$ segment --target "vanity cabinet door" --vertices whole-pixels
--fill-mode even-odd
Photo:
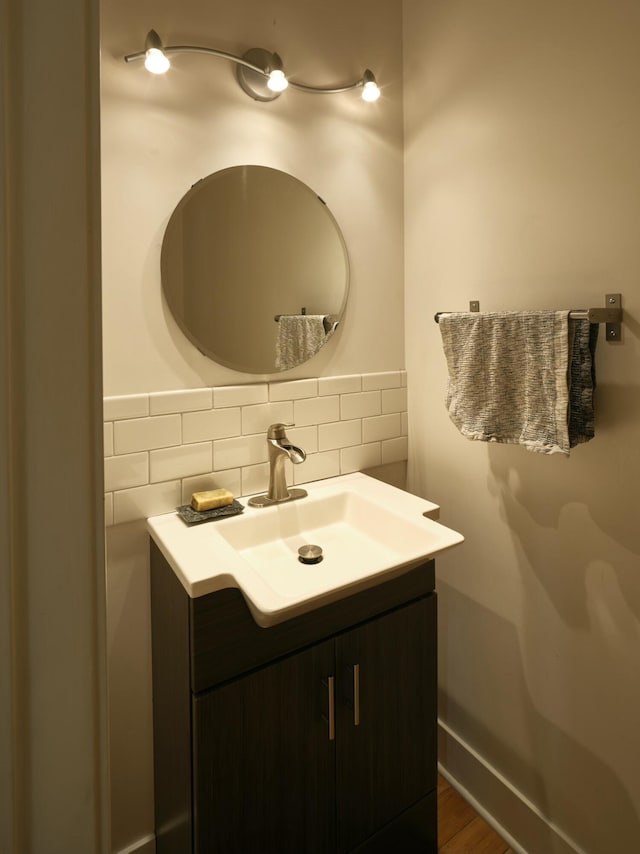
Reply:
[[[334,641],[330,640],[293,655],[230,683],[193,697],[194,843],[196,854],[234,853],[315,854],[334,851],[335,742],[329,738],[329,691],[334,673]]]
[[[436,598],[434,594],[345,633],[336,640],[336,662],[338,682],[336,740],[336,778],[337,852],[349,852],[424,798],[437,785],[436,708]],[[411,815],[404,825],[393,831],[398,851],[435,852],[435,820],[430,799],[419,806],[420,820]],[[371,850],[390,850],[384,847],[371,846]]]

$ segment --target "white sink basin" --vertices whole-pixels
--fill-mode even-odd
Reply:
[[[274,591],[283,597],[318,596],[328,587],[341,587],[363,577],[363,572],[369,575],[405,564],[440,548],[448,530],[435,523],[428,525],[420,513],[414,518],[406,519],[355,491],[343,490],[335,494],[329,489],[329,494],[310,496],[306,499],[233,519],[218,532],[261,576]],[[323,557],[321,564],[301,565],[297,550],[306,543],[322,547]]]
[[[423,515],[437,513],[438,506],[359,473],[304,485],[309,497],[289,503],[263,508],[246,508],[242,515],[188,528],[175,513],[150,518],[147,523],[151,534],[190,596],[194,597],[230,586],[240,587],[258,625],[272,625],[385,580],[463,541],[462,535]],[[323,560],[315,564],[302,564],[298,558],[298,548],[308,544],[321,546]]]

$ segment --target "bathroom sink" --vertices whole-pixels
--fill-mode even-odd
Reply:
[[[463,541],[462,535],[427,517],[438,513],[436,505],[360,473],[356,473],[304,485],[309,494],[305,499],[264,508],[246,508],[242,515],[189,528],[173,513],[148,519],[151,534],[190,596],[195,597],[230,586],[240,587],[258,625],[269,626],[383,581],[424,561]],[[302,563],[299,558],[299,549],[306,545],[317,545],[322,551],[322,559],[316,563]]]
[[[384,505],[356,491],[327,488],[323,494],[311,496],[305,501],[292,502],[259,514],[236,517],[218,531],[232,548],[255,569],[272,589],[283,597],[318,596],[329,586],[338,587],[362,577],[362,573],[373,574],[400,565],[440,550],[450,531],[437,523],[428,524],[419,512],[416,518],[406,518]],[[321,563],[300,565],[298,549],[308,544],[318,545],[322,550]]]

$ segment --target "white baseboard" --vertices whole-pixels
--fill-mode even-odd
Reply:
[[[155,841],[155,835],[149,834],[126,847],[126,848],[114,853],[117,854],[155,854],[156,848]]]
[[[438,724],[438,751],[440,772],[451,784],[511,847],[516,854],[586,854],[583,850],[564,833],[544,816],[541,811],[447,725],[439,719]]]

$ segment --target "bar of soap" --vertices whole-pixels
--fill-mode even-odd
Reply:
[[[211,490],[193,493],[191,499],[191,505],[195,511],[202,511],[225,506],[232,504],[234,500],[233,494],[225,488]]]

